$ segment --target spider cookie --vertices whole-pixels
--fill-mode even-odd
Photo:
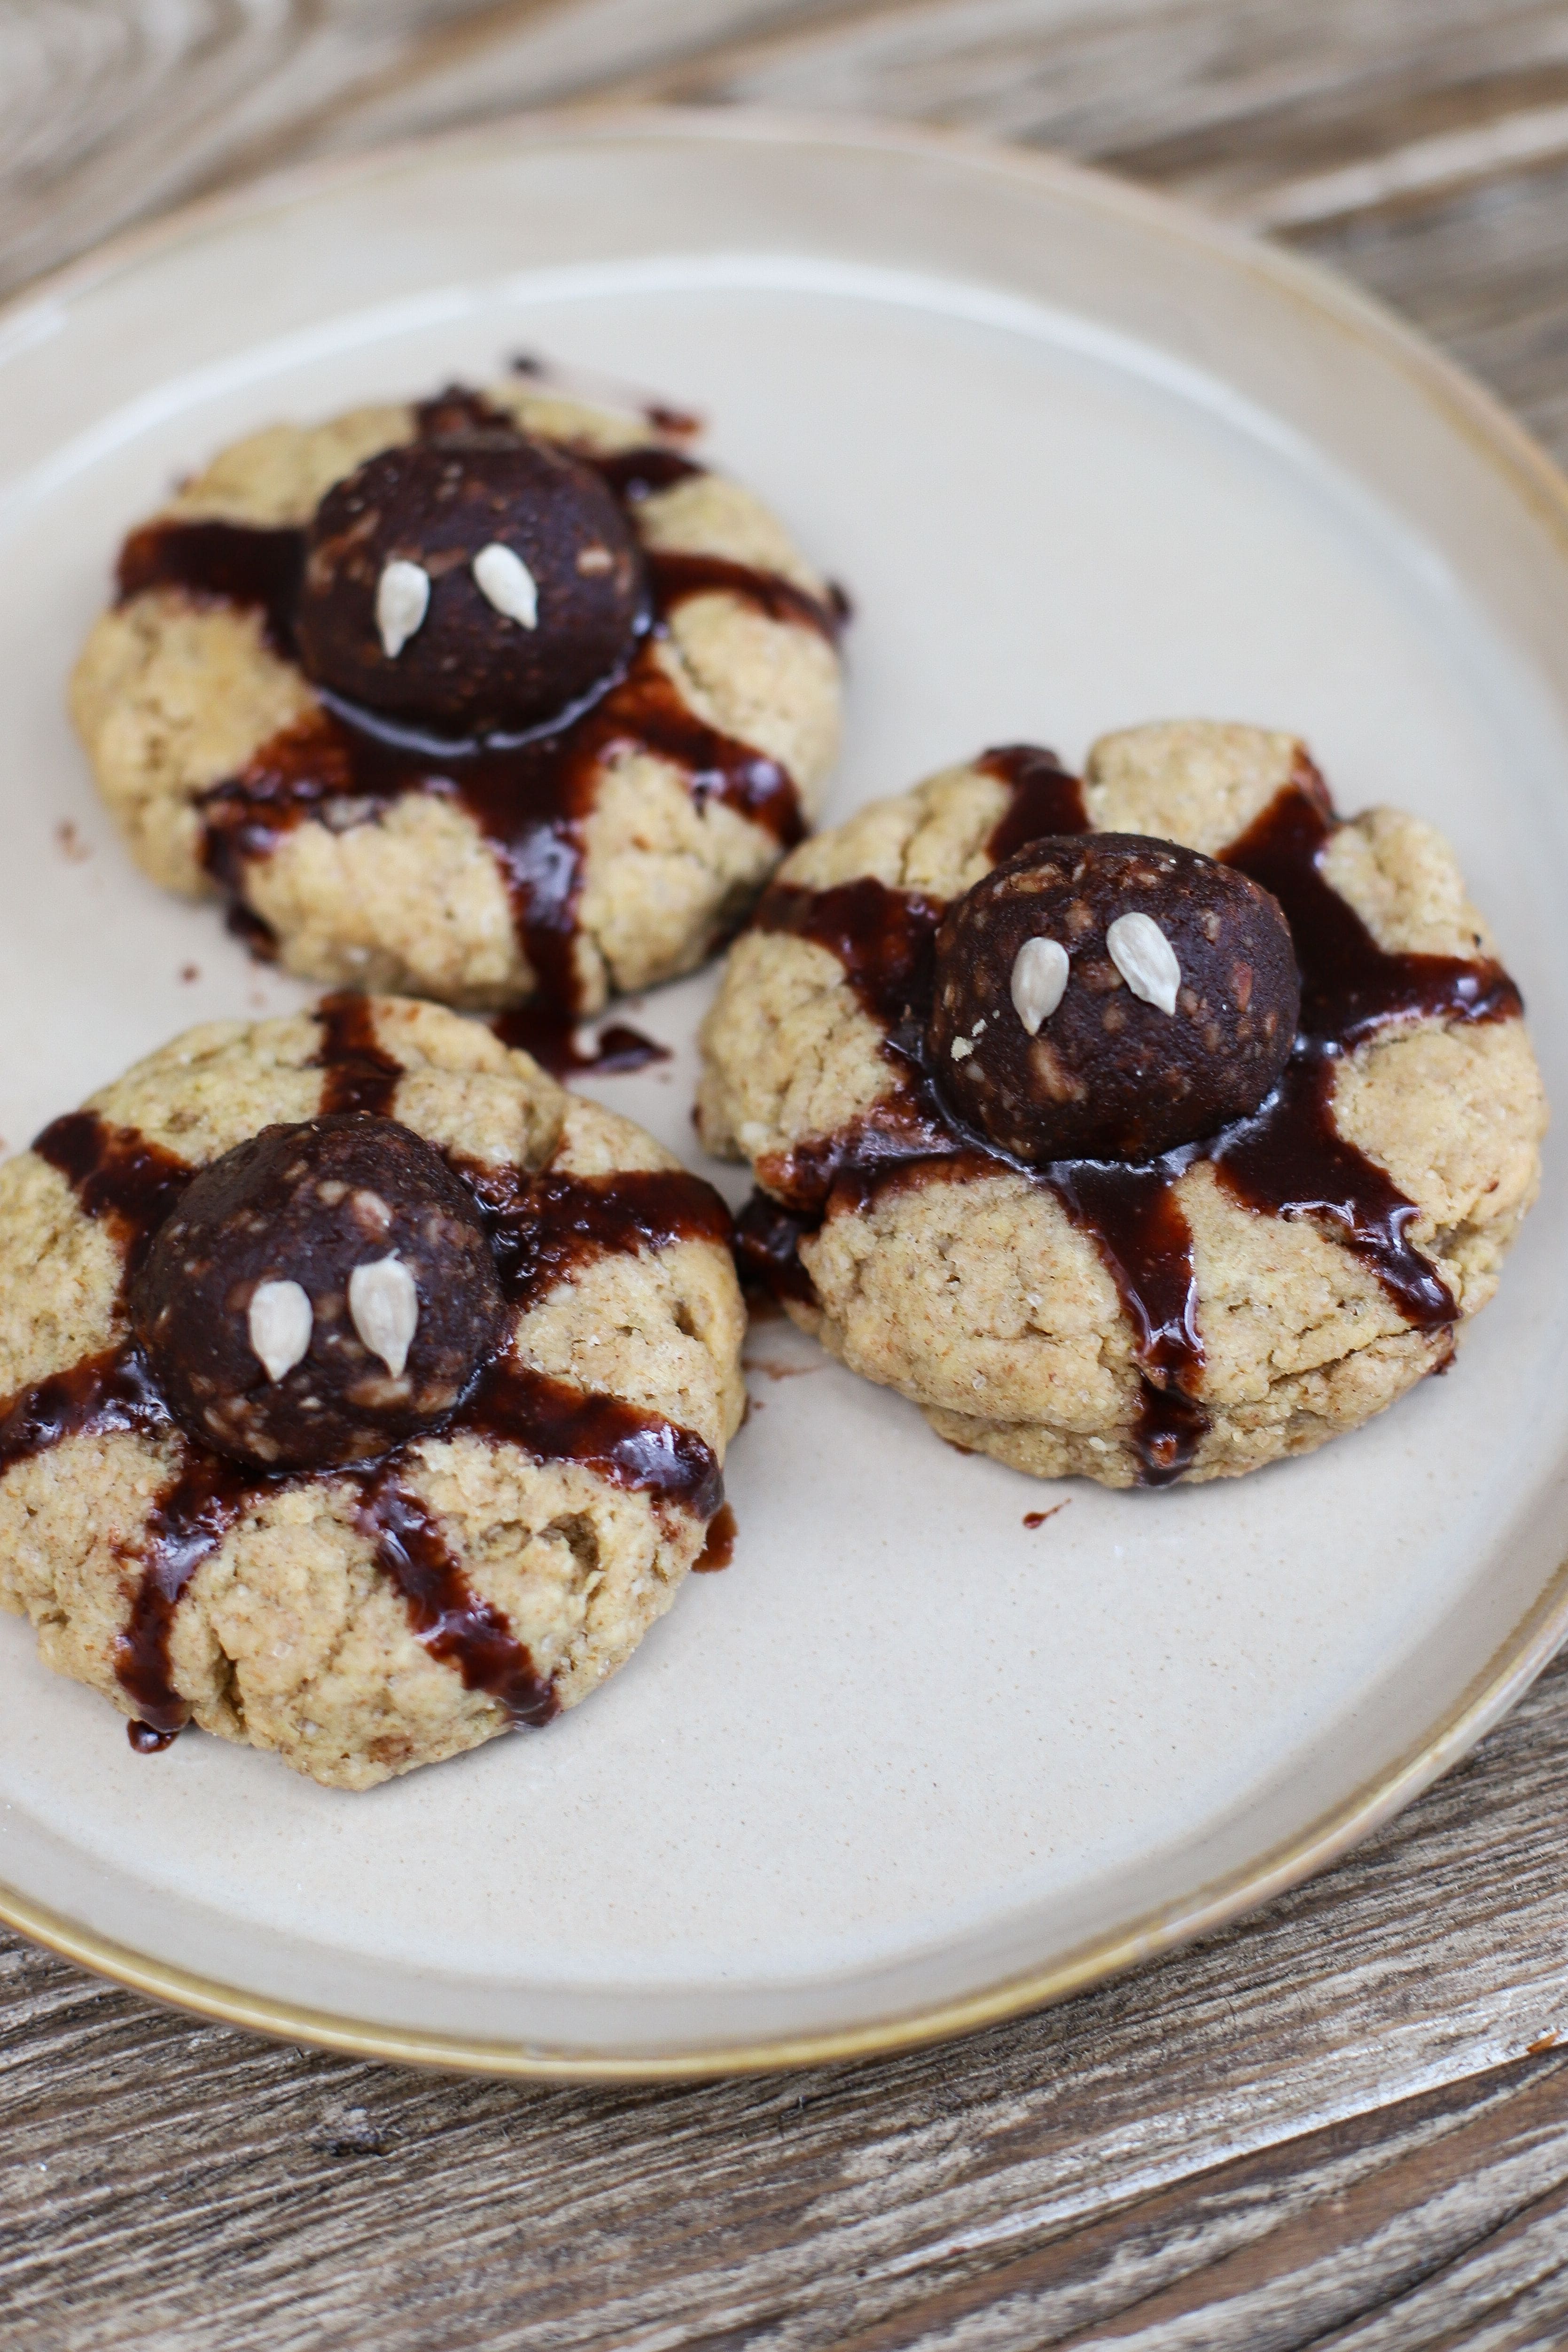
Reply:
[[[865,810],[788,858],[731,953],[706,1030],[699,1126],[710,1150],[751,1161],[759,1188],[741,1220],[742,1258],[848,1367],[911,1398],[943,1438],[1045,1478],[1078,1473],[1117,1487],[1236,1475],[1352,1429],[1450,1359],[1458,1325],[1485,1304],[1536,1186],[1547,1109],[1520,1005],[1445,840],[1425,823],[1385,808],[1342,821],[1300,742],[1254,728],[1194,722],[1146,726],[1101,740],[1080,784],[1043,751],[1002,749]]]
[[[228,448],[123,545],[115,605],[92,630],[72,678],[71,710],[101,789],[144,870],[173,890],[227,895],[236,926],[305,979],[415,992],[470,1008],[538,1004],[572,1017],[695,967],[742,917],[784,850],[803,835],[837,751],[841,604],[749,490],[699,466],[667,433],[512,381],[482,394],[456,391],[424,404],[362,409],[314,428],[276,425]]]
[[[325,1785],[362,1789],[574,1706],[626,1660],[702,1552],[743,1398],[738,1362],[743,1319],[722,1202],[633,1124],[564,1090],[481,1026],[426,1003],[344,995],[291,1019],[211,1024],[186,1034],[49,1127],[0,1176],[0,1604],[32,1617],[46,1663],[99,1690],[131,1718],[133,1745],[156,1748],[188,1724],[265,1749]]]

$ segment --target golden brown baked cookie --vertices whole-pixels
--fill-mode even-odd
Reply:
[[[989,754],[861,812],[791,856],[731,954],[706,1027],[699,1126],[710,1150],[751,1161],[761,1190],[742,1222],[742,1244],[800,1322],[854,1370],[913,1399],[942,1436],[1043,1477],[1082,1473],[1111,1486],[1235,1475],[1355,1427],[1450,1358],[1456,1328],[1492,1296],[1502,1258],[1536,1192],[1546,1105],[1519,1005],[1446,841],[1421,820],[1384,808],[1342,823],[1299,740],[1250,727],[1182,722],[1135,728],[1095,745],[1082,783],[1025,746]],[[1300,1032],[1280,1084],[1258,1115],[1145,1166],[1082,1160],[1026,1168],[953,1115],[959,1085],[932,1069],[923,1044],[933,939],[944,908],[1032,839],[1091,833],[1153,835],[1226,860],[1277,898],[1290,926],[1301,978]],[[1092,976],[1114,1021],[1131,1000],[1105,961]]]
[[[744,912],[780,856],[812,819],[837,750],[840,694],[837,600],[766,508],[743,486],[701,468],[667,433],[512,380],[486,393],[362,409],[314,427],[272,426],[224,451],[121,551],[119,601],[93,627],[71,681],[71,710],[100,787],[142,868],[172,890],[228,896],[250,935],[304,979],[417,992],[460,1006],[504,1009],[538,997],[567,1013],[594,1013],[608,997],[692,970]],[[300,628],[301,594],[329,577],[362,641],[346,675],[403,690],[416,661],[439,684],[445,613],[467,625],[469,653],[499,667],[563,656],[573,690],[567,706],[479,751],[451,718],[422,727],[333,693],[332,632]],[[552,464],[564,507],[552,528],[556,569],[529,573],[510,547],[430,550],[398,539],[421,518],[384,511],[386,452],[501,466],[521,435]],[[549,643],[562,594],[619,584],[636,622],[585,695],[568,645]],[[331,562],[380,524],[398,562],[370,635],[372,581]],[[365,493],[337,540],[322,542],[318,512],[350,482]],[[530,519],[496,502],[472,534],[514,540]],[[609,493],[630,549],[607,550],[592,508]]]
[[[33,1618],[46,1663],[102,1692],[154,1747],[185,1723],[264,1748],[327,1785],[361,1789],[574,1706],[627,1658],[701,1552],[743,1398],[738,1364],[743,1318],[721,1202],[631,1122],[565,1091],[479,1024],[407,999],[342,997],[287,1020],[213,1024],[179,1037],[52,1126],[0,1172],[0,1602]],[[273,1192],[221,1232],[187,1213],[198,1184],[271,1151]],[[473,1294],[505,1303],[440,1322],[439,1286],[477,1213],[487,1265]],[[306,1183],[288,1152],[322,1134],[359,1154],[359,1175]],[[210,1378],[226,1321],[258,1419]],[[185,1372],[177,1414],[152,1370],[169,1345]],[[311,1244],[358,1239],[347,1286]],[[299,1423],[342,1405],[330,1436],[295,1446]],[[184,1281],[195,1305],[185,1328],[164,1312]],[[427,1322],[447,1349],[432,1366],[421,1354]],[[381,1134],[387,1182],[363,1173]],[[272,1264],[266,1213],[287,1207]],[[204,1399],[224,1450],[203,1443]]]

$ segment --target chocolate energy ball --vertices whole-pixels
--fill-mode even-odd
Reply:
[[[1291,1048],[1300,1003],[1292,936],[1276,899],[1236,870],[1173,843],[1134,835],[1092,834],[1040,839],[996,867],[949,907],[937,935],[934,990],[925,1044],[941,1090],[959,1118],[1018,1160],[1036,1165],[1070,1157],[1145,1160],[1208,1135],[1256,1109],[1277,1083]]]
[[[497,1267],[475,1198],[431,1146],[396,1121],[350,1113],[264,1129],[197,1175],[157,1234],[131,1294],[132,1322],[164,1402],[196,1438],[227,1454],[267,1468],[336,1466],[371,1459],[439,1423],[457,1407],[496,1339],[502,1308]]]
[[[561,450],[501,431],[440,436],[382,452],[335,485],[321,500],[309,531],[295,635],[302,666],[314,682],[395,721],[452,738],[514,734],[539,728],[576,706],[624,669],[646,619],[646,586],[640,550],[616,499],[594,469]]]

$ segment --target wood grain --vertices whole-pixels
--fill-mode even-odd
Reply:
[[[276,2048],[165,2014],[18,1946],[5,1952],[0,1997],[0,2297],[17,2341],[206,2352],[220,2278],[226,2342],[260,2347],[353,2342],[353,2313],[372,2309],[384,2352],[475,2340],[503,2352],[589,2347],[1031,2346],[1083,2341],[1304,2347],[1376,2306],[1379,2345],[1429,2344],[1433,2324],[1519,2301],[1561,2263],[1568,2168],[1568,2002],[1557,1791],[1568,1763],[1568,1668],[1556,1668],[1468,1765],[1342,1867],[1212,1943],[1060,2009],[962,2043],[859,2068],[691,2088],[597,2092],[452,2082]]]
[[[1043,2346],[1528,2352],[1568,2342],[1568,1909],[1560,1801],[1568,1778],[1568,1668],[1557,1667],[1463,1769],[1340,1868],[1220,1938],[1065,2007],[956,2045],[857,2069],[682,2089],[590,2092],[444,2081],[268,2045],[163,2012],[0,1937],[0,2340],[54,2352],[375,2349],[637,2352],[1031,2352]],[[0,284],[16,285],[134,217],[279,163],[590,93],[867,112],[1058,147],[1196,202],[1349,271],[1455,351],[1568,457],[1568,0],[12,0],[0,13]]]
[[[0,14],[0,291],[162,205],[281,164],[529,107],[612,94],[698,103],[745,102],[926,121],[1060,149],[1179,194],[1332,261],[1402,308],[1492,383],[1561,455],[1568,430],[1556,361],[1568,332],[1568,0],[12,0]]]

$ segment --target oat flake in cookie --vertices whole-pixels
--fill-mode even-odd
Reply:
[[[779,858],[807,829],[837,749],[840,603],[751,491],[706,469],[655,424],[584,407],[520,378],[487,392],[356,411],[317,427],[273,426],[224,451],[122,547],[117,604],[93,628],[72,679],[72,712],[100,785],[142,867],[170,888],[226,896],[245,935],[303,978],[413,992],[468,1008],[543,1006],[565,1019],[597,1013],[608,997],[692,970],[743,914]]]
[[[1174,721],[1102,738],[1080,782],[1032,746],[1000,749],[865,811],[792,855],[732,951],[705,1032],[700,1126],[709,1149],[752,1162],[759,1189],[741,1221],[742,1258],[848,1367],[911,1398],[943,1438],[1044,1477],[1078,1473],[1121,1486],[1236,1475],[1354,1428],[1451,1358],[1458,1327],[1486,1303],[1537,1183],[1546,1108],[1520,1003],[1445,840],[1421,821],[1384,807],[1342,821],[1300,741],[1249,726]]]
[[[163,1746],[187,1724],[267,1749],[326,1785],[361,1789],[574,1706],[626,1660],[700,1557],[722,1498],[722,1457],[740,1419],[742,1310],[722,1202],[632,1123],[573,1096],[479,1025],[428,1003],[345,995],[294,1018],[190,1031],[50,1127],[0,1172],[0,1604],[32,1617],[46,1663],[104,1693],[132,1720],[135,1745]]]

